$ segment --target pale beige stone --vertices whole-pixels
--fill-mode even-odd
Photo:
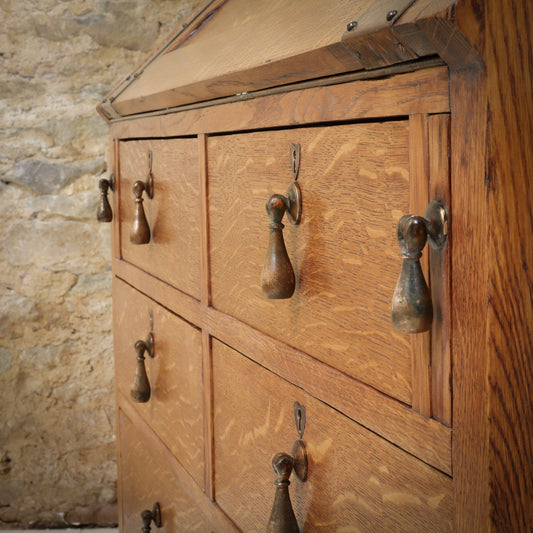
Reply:
[[[62,527],[87,523],[110,524],[116,522],[115,408],[113,384],[110,225],[96,223],[94,216],[98,199],[97,180],[106,175],[104,155],[109,148],[106,123],[95,113],[96,104],[159,43],[200,0],[0,0],[0,126],[0,208],[2,215],[0,238],[0,425],[0,527]]]

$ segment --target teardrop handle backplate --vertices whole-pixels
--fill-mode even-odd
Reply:
[[[404,216],[399,220],[397,228],[397,239],[402,252],[402,267],[399,279],[393,295],[391,315],[393,325],[395,329],[403,333],[417,333],[426,331],[431,328],[433,317],[433,306],[429,289],[423,274],[420,262],[421,252],[428,240],[432,248],[439,250],[446,246],[448,231],[448,215],[445,207],[441,202],[434,200],[429,204],[424,217],[409,215]]]

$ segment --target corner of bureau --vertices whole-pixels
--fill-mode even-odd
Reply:
[[[532,4],[528,2],[311,0],[307,1],[213,0],[203,3],[166,44],[116,87],[97,109],[110,126],[109,178],[100,181],[99,220],[112,222],[113,280],[120,520],[121,532],[290,531],[322,532],[375,531],[533,531],[532,367],[533,185]]]

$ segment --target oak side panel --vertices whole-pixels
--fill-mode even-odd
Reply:
[[[119,462],[121,466],[122,481],[121,506],[122,510],[121,533],[141,531],[142,527],[141,513],[145,510],[150,510],[157,501],[161,506],[161,528],[152,527],[161,533],[204,533],[212,530],[211,525],[186,491],[182,488],[173,475],[169,462],[172,461],[171,456],[166,457],[156,453],[150,443],[145,440],[133,423],[120,409],[118,429],[120,440],[120,449]]]
[[[200,331],[164,309],[129,286],[117,280],[115,286],[114,314],[115,318],[115,363],[117,388],[124,397],[129,398],[136,369],[136,354],[134,345],[137,340],[144,340],[150,330],[150,312],[153,316],[154,358],[145,355],[145,365],[151,388],[151,397],[147,403],[132,403],[135,410],[153,429],[200,486],[204,486],[205,461],[204,452],[204,411],[203,404],[202,343]]]
[[[200,275],[201,265],[201,213],[198,162],[198,141],[194,139],[167,139],[161,140],[120,141],[120,152],[121,170],[119,182],[120,190],[120,225],[122,258],[200,300],[201,293]],[[145,181],[148,171],[148,151],[152,151],[152,172],[154,183],[154,197],[150,199],[144,194],[143,206],[152,235],[149,243],[144,245],[135,245],[130,242],[130,231],[134,215],[135,198],[131,188],[137,180]]]
[[[297,438],[292,404],[297,401],[306,407],[306,423],[304,436],[309,458],[309,476],[304,484],[291,477],[290,495],[301,530],[308,532],[355,531],[451,531],[453,519],[452,480],[339,414],[302,390],[287,383],[218,341],[213,340],[215,415],[216,498],[219,504],[243,531],[264,531],[271,511],[274,495],[274,476],[270,460],[276,452],[290,452],[293,441]]]
[[[485,176],[486,146],[486,88],[483,72],[451,72],[451,101],[453,112],[451,126],[451,184],[453,199],[450,231],[453,241],[451,248],[451,264],[453,284],[452,308],[453,406],[453,421],[454,425],[452,454],[456,508],[456,531],[466,533],[489,530],[489,507],[488,396],[487,321],[489,272],[487,194]]]
[[[213,306],[274,337],[406,403],[411,404],[411,340],[393,329],[390,319],[390,302],[400,269],[395,232],[397,220],[407,211],[409,198],[409,135],[407,121],[399,121],[253,133],[209,138],[208,151],[211,278]],[[302,190],[303,208],[301,225],[296,226],[286,222],[284,237],[297,280],[295,294],[288,300],[270,300],[263,297],[260,282],[269,234],[265,202],[274,193],[284,193],[292,178],[289,153],[291,143],[300,143],[302,150],[299,183]]]
[[[174,112],[170,114],[135,118],[113,122],[110,129],[117,138],[157,137],[198,134],[305,124],[311,122],[326,122],[409,115],[420,113],[441,113],[449,111],[448,68],[440,66],[371,80],[363,80],[344,83],[342,77],[333,85],[297,90],[224,104]]]
[[[488,105],[490,112],[487,180],[490,214],[490,304],[488,316],[490,351],[490,369],[489,373],[490,403],[491,527],[491,531],[533,531],[533,154],[533,2],[510,0],[505,2],[488,1],[486,9],[487,38],[486,46]]]

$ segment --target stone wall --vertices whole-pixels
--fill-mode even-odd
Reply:
[[[158,44],[200,0],[0,0],[0,219],[0,529],[19,527],[64,527],[81,523],[102,525],[117,522],[112,343],[112,325],[109,225],[95,222],[99,178],[106,174],[105,153],[107,126],[94,110],[98,101]]]

